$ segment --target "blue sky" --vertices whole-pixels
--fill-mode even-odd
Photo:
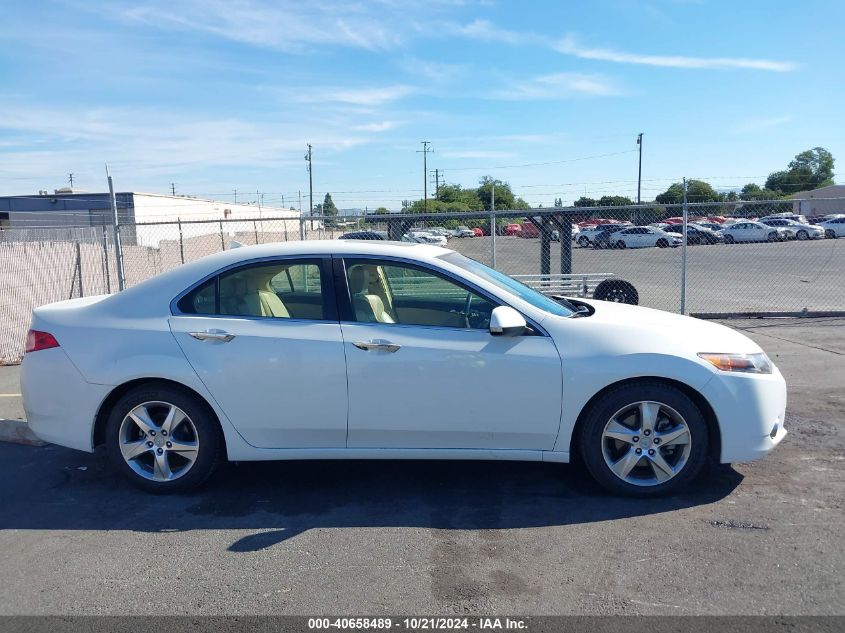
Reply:
[[[303,158],[306,142],[313,144],[315,193],[330,191],[339,207],[399,207],[403,199],[420,198],[423,189],[421,140],[432,141],[428,166],[444,171],[446,181],[471,186],[486,173],[510,182],[516,193],[535,205],[608,194],[636,195],[636,133],[644,132],[643,199],[649,199],[683,176],[705,179],[720,188],[737,187],[784,167],[796,152],[819,145],[829,148],[845,171],[845,76],[844,3],[834,0],[777,1],[657,0],[534,1],[430,0],[335,1],[173,0],[90,2],[6,2],[0,40],[0,194],[25,194],[66,185],[67,172],[74,172],[76,186],[95,192],[104,188],[104,163],[108,161],[119,190],[167,192],[174,181],[178,192],[224,199],[248,200],[263,191],[266,204],[298,204],[297,191],[308,192],[308,179]]]

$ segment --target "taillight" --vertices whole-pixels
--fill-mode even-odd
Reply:
[[[59,343],[51,333],[30,329],[27,334],[25,345],[25,352],[27,353],[52,348],[59,347]]]

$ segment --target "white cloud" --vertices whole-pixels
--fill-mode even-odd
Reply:
[[[416,89],[411,86],[403,85],[392,85],[390,86],[355,88],[341,88],[313,87],[309,88],[307,94],[303,93],[296,97],[298,101],[310,103],[339,103],[360,106],[373,106],[380,105],[401,99],[414,93]]]
[[[458,80],[466,74],[469,68],[466,64],[448,63],[427,60],[414,57],[406,57],[399,62],[400,68],[409,73],[423,78],[433,83],[443,84],[452,82]]]
[[[644,65],[660,67],[695,69],[750,69],[779,72],[788,72],[798,67],[795,62],[761,59],[722,57],[695,57],[675,55],[666,56],[629,53],[605,48],[591,48],[580,45],[574,37],[570,35],[556,43],[554,47],[557,51],[583,59],[606,61],[618,63]]]
[[[528,39],[530,35],[526,33],[521,33],[505,29],[498,27],[489,21],[484,19],[477,19],[465,25],[451,25],[448,30],[453,34],[476,40],[483,41],[499,42],[513,44],[519,43]]]
[[[617,96],[625,93],[609,79],[602,75],[592,74],[570,73],[565,72],[538,76],[522,82],[515,82],[506,89],[502,89],[494,93],[494,98],[505,100],[550,100],[571,98],[577,96]]]
[[[379,122],[375,122],[366,124],[354,125],[353,129],[358,131],[371,132],[383,132],[391,130],[401,125],[399,122],[393,121],[383,121]]]

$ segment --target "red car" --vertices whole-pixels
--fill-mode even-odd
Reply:
[[[511,223],[513,224],[507,224],[502,233],[506,236],[516,236],[520,235],[522,231],[522,225]]]
[[[538,238],[540,234],[539,230],[536,225],[531,222],[525,222],[520,225],[522,230],[517,234],[521,237],[526,238]]]
[[[476,237],[480,237],[484,236],[484,232],[480,227],[475,227],[472,229]]]

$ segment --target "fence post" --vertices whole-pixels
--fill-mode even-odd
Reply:
[[[681,290],[680,313],[686,315],[686,291],[687,245],[688,215],[687,181],[684,176],[683,185],[683,211],[682,254],[681,277]]]
[[[299,219],[300,227],[300,238],[301,240],[305,240],[305,221],[300,212],[300,221]]]
[[[180,217],[177,217],[178,230],[179,234],[180,258],[182,264],[186,263],[185,262],[184,254],[183,235],[182,226]]]
[[[104,223],[102,227],[103,247],[103,273],[106,286],[106,293],[111,295],[110,280],[110,275],[108,262],[107,245],[107,233],[106,226]]]
[[[118,279],[118,288],[121,292],[125,287],[125,278],[124,261],[121,242],[120,227],[118,211],[112,178],[108,171],[108,167],[106,166],[113,222],[115,246],[116,264]]]
[[[254,234],[255,242],[256,246],[259,242],[258,239],[257,222],[254,218],[253,222],[254,228]]]
[[[221,245],[221,249],[225,251],[225,245],[223,233],[222,220],[219,221],[219,226]]]
[[[79,285],[79,289],[80,297],[84,297],[83,280],[82,276],[81,255],[81,250],[80,243],[78,240],[76,243],[76,255],[77,269],[76,271]]]
[[[491,249],[491,267],[495,269],[496,267],[496,229],[495,206],[495,180],[494,180],[491,187],[491,200],[490,223]]]

